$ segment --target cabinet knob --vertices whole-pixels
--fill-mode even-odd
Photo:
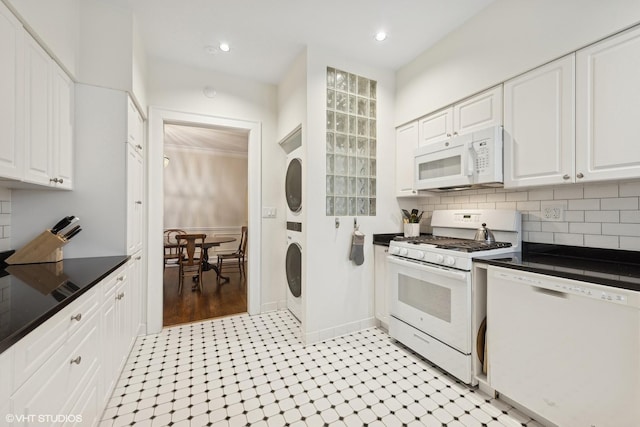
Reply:
[[[447,137],[451,137],[452,135],[449,133],[446,134]]]
[[[141,259],[141,256],[138,256],[134,259],[139,260]]]
[[[570,178],[571,177],[567,174],[566,174],[561,177],[565,180],[569,180]]]
[[[58,178],[58,183],[62,183],[61,184],[64,182],[62,178],[60,178],[59,180]]]
[[[70,363],[73,364],[78,364],[78,365],[80,364],[82,359],[81,360],[81,356],[77,356],[76,358],[72,359],[71,359]]]
[[[52,178],[51,177],[50,182],[56,183],[58,182],[58,178]]]
[[[135,147],[139,150],[142,150],[143,147],[141,145],[137,144]]]
[[[579,173],[575,176],[580,179],[584,177],[583,173]]]
[[[455,130],[453,133],[454,136],[457,136],[458,134],[457,130],[456,132]]]
[[[71,316],[71,320],[80,321],[82,317],[81,313],[79,313],[73,316]]]

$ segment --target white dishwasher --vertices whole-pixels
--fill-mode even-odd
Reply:
[[[611,427],[640,426],[640,292],[633,291],[493,266],[489,266],[487,297],[487,333],[488,377],[491,388],[559,426]]]

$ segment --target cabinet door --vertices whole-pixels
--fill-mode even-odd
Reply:
[[[141,330],[141,327],[144,321],[144,314],[145,312],[143,303],[144,299],[143,297],[144,293],[142,271],[142,252],[140,251],[131,258],[128,267],[128,276],[131,298],[131,336],[135,338]]]
[[[49,185],[52,178],[52,151],[50,131],[51,91],[51,60],[48,55],[32,37],[25,35],[25,137],[25,181],[38,184]]]
[[[132,99],[128,96],[128,119],[127,142],[134,146],[142,155],[143,145],[143,139],[144,135],[143,130],[143,120],[141,115],[140,115],[136,106]]]
[[[447,108],[447,109],[439,111],[419,120],[419,145],[421,146],[447,139],[453,136],[453,108]]]
[[[375,312],[375,316],[388,330],[388,318],[389,314],[388,303],[388,291],[387,268],[387,264],[386,257],[388,253],[388,247],[378,245],[374,245],[374,263],[375,269],[374,274]]]
[[[573,182],[574,172],[575,121],[574,116],[575,94],[575,63],[573,54],[507,81],[504,85],[504,184],[506,188]]]
[[[73,185],[73,98],[74,88],[73,83],[67,75],[57,64],[53,64],[52,85],[52,119],[53,169],[54,181],[56,188],[72,189]]]
[[[587,181],[632,178],[640,177],[640,27],[630,30],[590,46],[576,53],[576,98],[577,102],[576,115],[576,176],[578,181]]]
[[[144,224],[144,208],[143,204],[144,186],[144,160],[138,152],[136,148],[127,144],[128,149],[127,156],[127,251],[130,256],[142,249],[142,244]]]
[[[0,137],[0,176],[5,178],[22,179],[23,175],[23,147],[22,143],[23,113],[24,70],[23,57],[23,32],[22,27],[18,21],[4,5],[0,2]]]
[[[453,110],[454,126],[453,135],[469,133],[474,131],[492,126],[502,125],[502,86],[497,86],[454,105]]]
[[[396,196],[414,196],[418,194],[414,187],[414,151],[418,145],[418,122],[413,122],[396,129],[396,160],[395,164],[396,168]]]

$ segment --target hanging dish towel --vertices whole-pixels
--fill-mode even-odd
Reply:
[[[349,259],[353,261],[357,265],[363,264],[364,260],[364,255],[363,251],[365,236],[363,233],[356,229],[352,235],[352,242],[350,254]]]

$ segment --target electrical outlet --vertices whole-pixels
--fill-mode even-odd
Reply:
[[[542,206],[542,216],[544,220],[549,221],[563,221],[564,217],[564,207],[561,205],[551,205],[547,206]]]

